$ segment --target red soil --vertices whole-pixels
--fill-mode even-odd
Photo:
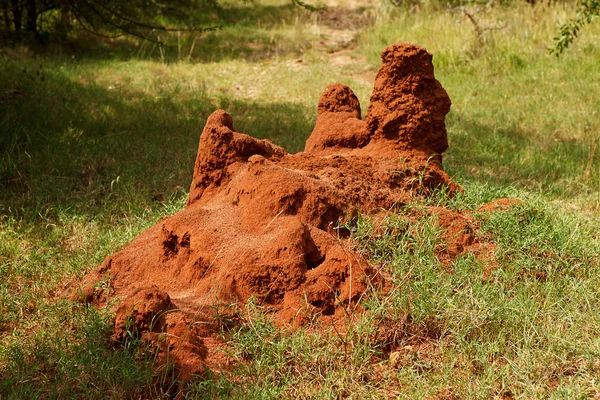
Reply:
[[[497,199],[493,201],[486,203],[479,207],[478,211],[483,212],[504,211],[508,210],[513,207],[515,207],[523,203],[521,199],[515,198],[500,198],[502,199]]]
[[[341,84],[328,85],[319,101],[317,124],[302,153],[290,154],[274,144],[235,131],[232,119],[224,110],[215,111],[208,119],[201,136],[187,207],[146,230],[124,249],[108,257],[88,281],[109,277],[113,295],[123,300],[115,320],[115,339],[120,340],[127,328],[158,345],[164,355],[169,355],[184,376],[201,373],[204,367],[214,368],[223,367],[227,360],[214,350],[221,344],[214,332],[232,306],[241,306],[251,298],[270,308],[277,323],[297,325],[314,318],[334,318],[359,301],[376,278],[374,271],[365,260],[351,250],[347,231],[337,227],[359,212],[366,214],[399,207],[444,185],[451,193],[462,189],[442,170],[441,154],[448,146],[444,119],[450,108],[450,100],[433,73],[432,56],[422,48],[407,44],[395,44],[382,52],[383,64],[378,73],[365,121],[361,120],[360,104],[350,88]],[[452,258],[474,244],[475,240],[467,219],[445,211],[439,212],[441,225],[450,227],[448,252]],[[93,294],[84,291],[84,298],[94,298]]]

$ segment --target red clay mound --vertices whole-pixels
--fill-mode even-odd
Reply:
[[[368,128],[374,139],[387,138],[404,144],[409,148],[419,149],[427,153],[436,153],[441,155],[448,147],[447,137],[444,119],[450,109],[451,103],[447,93],[435,78],[431,55],[423,48],[412,45],[394,45],[385,49],[382,54],[383,65],[378,72],[366,117]]]
[[[150,341],[160,332],[170,333],[167,348],[184,374],[199,373],[205,365],[213,368],[223,362],[212,349],[219,344],[209,327],[216,325],[215,312],[233,304],[242,305],[251,298],[271,308],[277,323],[301,324],[309,318],[341,315],[345,307],[358,302],[374,279],[373,272],[367,263],[350,250],[346,231],[337,227],[357,212],[368,213],[400,206],[441,186],[452,192],[460,189],[441,168],[441,153],[448,147],[444,119],[450,107],[449,97],[434,76],[431,55],[419,47],[407,44],[395,44],[382,53],[383,64],[378,74],[365,122],[360,119],[360,104],[350,88],[340,84],[328,85],[320,100],[316,125],[303,153],[289,154],[274,144],[235,131],[232,119],[224,110],[216,111],[209,117],[201,136],[187,207],[146,230],[124,249],[108,257],[91,278],[110,277],[113,295],[125,301],[117,312],[115,338],[119,340],[125,329],[133,330]]]

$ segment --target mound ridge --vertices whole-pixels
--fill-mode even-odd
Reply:
[[[183,376],[202,373],[203,368],[220,368],[227,361],[213,351],[220,343],[213,330],[220,322],[214,317],[233,305],[238,307],[251,299],[270,308],[277,323],[299,325],[314,318],[334,318],[343,314],[345,307],[356,304],[378,278],[369,263],[351,250],[347,231],[339,226],[359,212],[368,214],[400,207],[443,186],[451,193],[462,189],[442,170],[442,154],[448,146],[444,119],[450,108],[450,99],[434,75],[431,55],[422,47],[399,43],[385,49],[365,120],[361,120],[361,107],[350,87],[337,83],[327,87],[319,100],[317,122],[303,153],[292,154],[266,140],[259,140],[235,130],[232,118],[222,109],[210,115],[202,132],[187,204],[185,209],[149,228],[122,250],[107,257],[103,264],[87,278],[87,282],[110,278],[112,290],[110,296],[122,299],[115,322],[115,340],[122,338],[126,329],[133,329],[171,355]],[[159,338],[161,331],[169,333],[167,341]]]

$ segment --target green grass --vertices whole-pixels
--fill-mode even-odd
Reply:
[[[397,291],[371,296],[364,305],[368,311],[342,329],[283,331],[271,325],[260,307],[250,303],[246,322],[232,333],[227,350],[240,363],[235,370],[185,386],[190,398],[378,398],[385,397],[482,398],[585,398],[599,395],[600,347],[596,334],[599,325],[600,193],[600,98],[598,24],[592,24],[560,60],[547,54],[556,23],[573,14],[572,5],[498,7],[478,17],[483,26],[506,25],[504,30],[487,31],[479,40],[464,15],[429,6],[410,10],[365,4],[367,17],[351,19],[346,27],[330,17],[311,14],[276,0],[234,8],[237,25],[195,39],[184,35],[168,38],[175,46],[164,49],[133,41],[98,41],[79,35],[72,46],[55,46],[40,52],[27,48],[0,49],[0,277],[0,398],[146,398],[172,395],[181,390],[167,372],[153,371],[152,358],[139,344],[114,350],[108,340],[112,315],[67,301],[70,285],[163,216],[170,215],[184,206],[200,133],[207,116],[218,107],[230,112],[237,130],[274,141],[292,152],[300,151],[315,122],[318,97],[327,84],[340,81],[353,87],[365,111],[383,47],[405,40],[422,45],[434,54],[436,75],[454,102],[447,120],[450,148],[444,159],[446,169],[466,190],[452,200],[442,195],[387,217],[384,231],[376,231],[367,216],[351,225],[356,248],[386,268]],[[444,241],[434,219],[425,217],[408,227],[402,214],[429,204],[473,212],[483,235],[497,244],[495,266],[468,255],[456,259],[448,270],[432,251]],[[520,197],[524,202],[508,211],[477,213],[478,206],[499,197]],[[397,363],[388,359],[397,350]]]

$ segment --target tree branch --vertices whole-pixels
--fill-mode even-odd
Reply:
[[[126,15],[121,14],[110,8],[106,6],[97,0],[90,0],[109,13],[126,22],[128,22],[136,26],[151,30],[159,30],[169,32],[201,32],[205,29],[210,30],[214,30],[218,28],[171,28],[160,25],[151,25],[134,19]]]

